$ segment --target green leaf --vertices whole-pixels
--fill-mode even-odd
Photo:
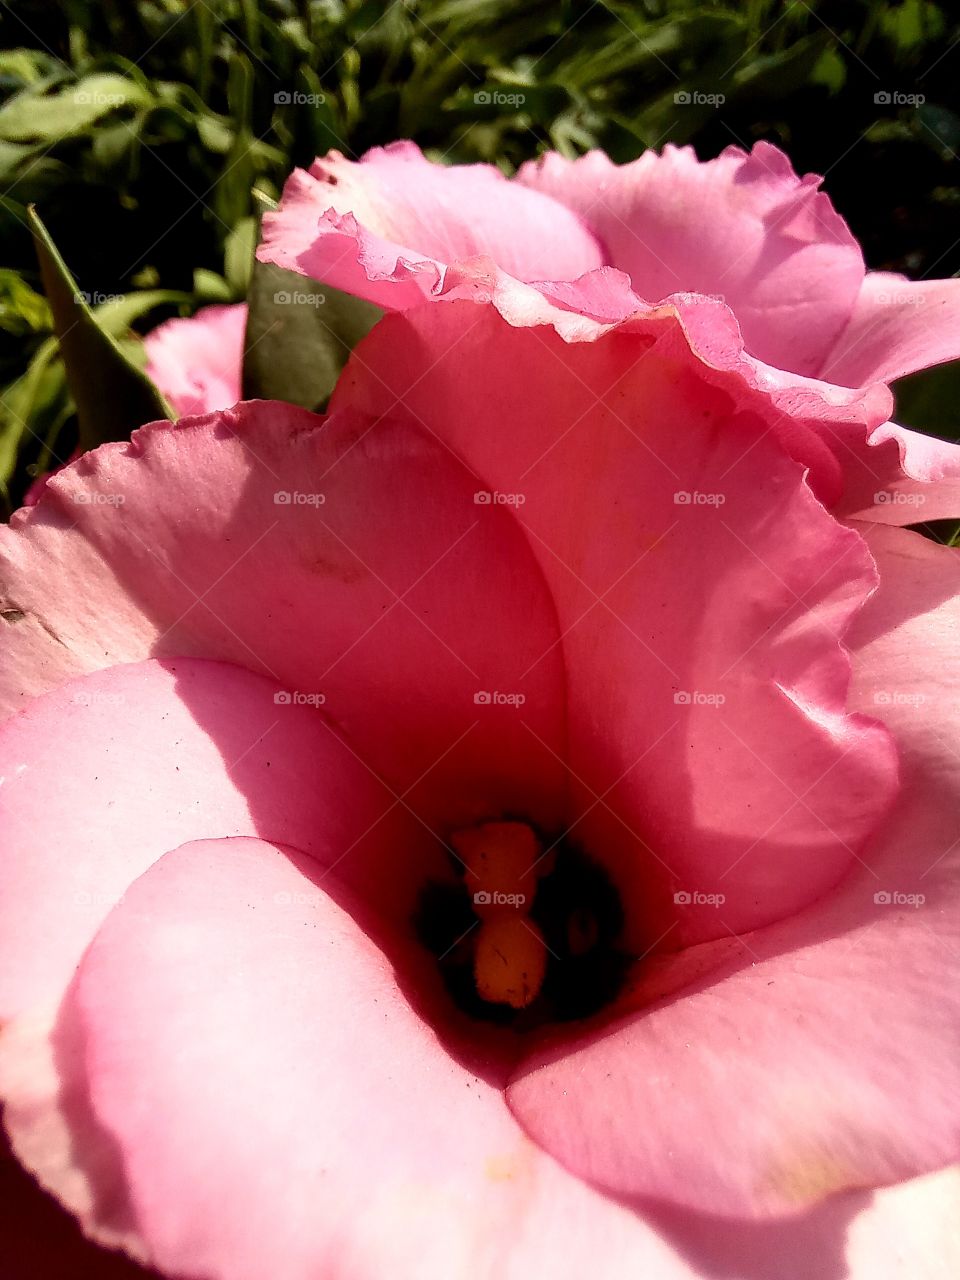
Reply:
[[[17,272],[4,267],[0,272],[0,330],[18,336],[23,336],[29,333],[49,333],[52,325],[49,306],[43,296],[34,291]]]
[[[132,431],[146,422],[174,415],[159,391],[149,379],[128,361],[112,338],[97,322],[36,211],[32,205],[28,211],[45,291],[52,312],[54,328],[77,412],[80,443],[84,451],[106,441],[127,439]]]
[[[953,361],[906,376],[893,384],[896,406],[896,420],[906,426],[936,436],[956,440],[960,439],[960,361]]]
[[[230,113],[235,125],[235,133],[231,147],[225,158],[223,170],[214,187],[212,204],[215,213],[229,227],[233,227],[239,219],[249,213],[251,206],[250,192],[256,175],[252,150],[255,137],[251,128],[254,77],[250,60],[240,53],[234,53],[229,63],[228,76],[228,98]]]
[[[185,305],[191,302],[191,294],[180,291],[154,289],[134,292],[117,296],[99,304],[92,310],[99,327],[112,338],[120,339],[135,321],[156,307],[162,305]]]
[[[57,344],[55,338],[49,338],[40,345],[23,374],[3,389],[0,399],[0,483],[6,488],[14,472],[18,456],[20,443],[25,431],[38,436],[43,426],[41,419],[58,398],[66,399],[62,366],[57,359]]]
[[[823,50],[810,74],[810,84],[822,84],[831,93],[839,92],[846,82],[847,76],[846,64],[835,47],[831,46]]]
[[[224,273],[227,281],[236,296],[240,298],[245,297],[249,287],[252,272],[257,239],[257,220],[252,216],[240,219],[226,238],[224,246]]]
[[[0,139],[10,142],[38,142],[51,145],[69,136],[83,132],[102,117],[121,108],[147,106],[152,100],[151,94],[135,81],[119,75],[103,73],[89,76],[52,94],[39,94],[29,87],[18,93],[0,108]]]
[[[279,399],[317,411],[324,408],[351,350],[383,314],[381,308],[296,273],[269,264],[255,263],[250,290],[243,373],[243,398]]]
[[[227,154],[234,140],[234,132],[228,123],[222,117],[204,113],[197,117],[196,125],[197,133],[203,145],[207,150],[220,154]]]
[[[230,302],[234,299],[230,286],[224,277],[213,271],[205,268],[198,268],[194,271],[192,286],[196,300],[201,304]]]
[[[825,32],[816,32],[812,36],[798,41],[783,51],[768,56],[756,57],[745,67],[737,71],[733,78],[737,100],[749,101],[758,96],[775,99],[798,92],[808,80],[828,48],[829,35]]]
[[[12,181],[17,170],[28,158],[42,152],[43,148],[42,144],[27,144],[7,142],[0,139],[0,181],[7,182]]]
[[[58,69],[61,76],[67,73],[60,62],[49,54],[33,49],[19,48],[0,52],[0,77],[7,78],[25,84],[37,82],[46,76],[53,78],[57,75]]]

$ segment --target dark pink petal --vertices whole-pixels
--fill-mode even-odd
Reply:
[[[452,303],[383,319],[346,368],[334,397],[380,413],[399,400],[514,507],[556,603],[567,677],[573,836],[609,864],[625,892],[638,950],[724,937],[790,915],[831,888],[846,874],[895,791],[895,757],[885,732],[869,719],[844,714],[849,665],[838,640],[875,585],[875,570],[859,536],[839,526],[811,496],[802,468],[779,449],[773,432],[781,417],[769,398],[694,357],[675,319],[665,312],[583,341],[565,342],[547,325],[512,328],[491,309]],[[725,895],[722,908],[693,901],[695,893]],[[422,351],[438,353],[425,372]]]
[[[770,428],[788,454],[808,470],[808,481],[818,498],[830,508],[843,500],[849,458],[857,443],[862,450],[871,431],[882,427],[894,407],[891,390],[877,383],[861,389],[842,388],[772,367],[746,352],[735,315],[723,301],[697,294],[676,293],[654,306],[641,302],[629,287],[628,278],[611,267],[589,273],[575,282],[526,284],[499,278],[490,289],[490,302],[509,324],[520,329],[548,325],[567,342],[592,342],[622,323],[639,331],[677,321],[688,345],[705,365],[736,374],[751,388],[771,400],[777,411]],[[443,301],[478,300],[477,295],[458,288],[446,294]],[[435,354],[434,359],[444,358],[446,351]]]
[[[75,450],[68,460],[52,467],[50,471],[42,473],[35,478],[27,489],[23,497],[22,505],[26,507],[35,505],[45,490],[48,480],[70,462],[75,461],[80,455],[80,450]]]
[[[960,279],[911,281],[900,274],[870,271],[862,282],[852,315],[838,340],[825,356],[817,375],[824,380],[852,387],[863,386],[870,382],[890,382],[908,373],[960,357]]]
[[[389,960],[340,902],[308,879],[309,865],[251,839],[192,844],[169,854],[129,890],[86,955],[61,1020],[62,1041],[77,1050],[64,1067],[65,1083],[88,1088],[92,1114],[115,1145],[114,1165],[101,1170],[101,1191],[121,1195],[154,1264],[169,1274],[197,1274],[216,1280],[259,1280],[274,1273],[290,1280],[334,1276],[427,1280],[486,1273],[518,1279],[533,1272],[571,1278],[591,1270],[602,1238],[605,1276],[652,1274],[675,1280],[694,1274],[640,1219],[571,1178],[523,1136],[506,1110],[496,1068],[450,1052],[412,1006],[404,984],[413,980],[418,1000],[430,1000],[430,982],[407,944],[398,941]],[[85,1223],[89,1232],[99,1229],[95,1210]]]
[[[760,141],[749,154],[731,145],[715,160],[700,163],[692,149],[666,146],[661,155],[651,150],[629,165],[616,166],[598,151],[571,162],[553,154],[522,166],[517,181],[570,207],[597,236],[611,264],[630,275],[636,293],[652,303],[682,290],[721,296],[736,314],[748,351],[768,364],[809,376],[817,375],[851,315],[865,270],[857,242],[820,187],[821,178],[811,174],[798,179],[785,155],[775,147]]]
[[[562,666],[552,602],[526,541],[507,508],[476,503],[475,494],[489,488],[419,423],[342,415],[327,420],[288,405],[254,401],[222,414],[142,429],[129,445],[107,445],[56,476],[41,503],[0,532],[5,702],[9,708],[73,675],[151,656],[186,654],[224,659],[268,676],[295,701],[321,706],[363,761],[384,776],[431,825],[443,814],[458,825],[520,806],[547,822],[555,815],[564,716]],[[532,746],[517,706],[549,747]]]
[[[147,356],[146,372],[180,416],[205,413],[229,407],[241,399],[241,371],[247,312],[246,304],[207,306],[188,319],[174,318],[160,325],[149,333],[144,340]]]
[[[835,1191],[890,1183],[952,1163],[960,1153],[960,1122],[954,1102],[960,1083],[960,843],[960,759],[955,748],[960,709],[960,674],[955,639],[960,621],[960,554],[898,529],[867,531],[880,571],[880,587],[848,634],[854,653],[853,705],[888,722],[904,759],[902,794],[890,818],[840,887],[799,916],[743,938],[679,995],[670,994],[602,1032],[584,1036],[577,1047],[532,1054],[508,1091],[511,1105],[529,1133],[569,1169],[620,1195],[651,1195],[723,1214],[750,1216],[800,1209]],[[694,977],[690,956],[678,959]]]
[[[403,309],[444,290],[447,266],[482,257],[516,280],[572,280],[605,262],[597,242],[575,214],[549,197],[509,182],[499,170],[489,165],[446,166],[429,162],[412,142],[398,142],[368,151],[357,164],[336,152],[314,163],[308,173],[298,169],[287,182],[279,210],[264,217],[264,238],[257,257],[315,278],[391,309]]]

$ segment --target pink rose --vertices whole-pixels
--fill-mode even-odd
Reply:
[[[170,1276],[246,1278],[525,1276],[935,1277],[956,1271],[957,1142],[958,768],[957,553],[895,527],[840,524],[810,490],[815,443],[847,406],[818,388],[796,403],[785,449],[783,387],[750,372],[714,308],[693,333],[676,308],[639,307],[622,323],[589,319],[592,280],[507,321],[497,306],[460,300],[384,317],[348,363],[326,418],[270,401],[141,429],[129,445],[105,445],[52,477],[40,502],[0,532],[5,723],[0,728],[5,834],[0,860],[0,1082],[13,1149],[97,1242],[122,1248]]]
[[[493,297],[505,316],[522,325],[537,311],[537,291],[573,313],[567,323],[573,331],[580,315],[607,322],[622,320],[643,305],[669,301],[707,360],[724,364],[738,351],[743,375],[776,392],[782,418],[774,427],[791,455],[811,466],[816,493],[840,514],[900,525],[955,516],[960,508],[960,449],[890,423],[892,399],[882,384],[915,370],[960,356],[960,279],[913,282],[892,273],[867,271],[858,244],[813,175],[798,178],[778,148],[760,141],[749,154],[733,146],[712,162],[700,163],[691,148],[666,147],[620,167],[597,151],[571,162],[553,153],[523,166],[512,182],[492,165],[448,166],[429,163],[413,142],[372,149],[356,164],[335,152],[290,176],[279,211],[266,216],[259,256],[395,310],[407,309],[429,299]],[[797,439],[795,417],[824,417],[812,440]]]
[[[147,359],[146,372],[157,385],[178,415],[193,415],[228,407],[241,399],[241,369],[247,312],[246,304],[206,306],[189,318],[173,318],[156,327],[145,338]]]

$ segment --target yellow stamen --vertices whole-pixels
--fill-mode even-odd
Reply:
[[[545,868],[537,864],[541,851],[537,836],[528,825],[517,822],[490,822],[456,832],[450,837],[453,848],[466,866],[466,882],[476,914],[483,918],[505,913],[528,912],[532,904],[538,878]]]
[[[474,960],[474,974],[478,994],[486,1001],[508,1005],[515,1009],[525,1008],[538,996],[545,976],[547,952],[542,935],[535,924],[520,913],[503,914],[483,919],[478,930]]]

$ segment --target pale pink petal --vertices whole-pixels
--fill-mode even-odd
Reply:
[[[106,445],[50,480],[44,500],[0,532],[5,703],[8,708],[64,679],[118,662],[175,654],[220,658],[269,676],[295,700],[321,705],[364,762],[384,776],[430,823],[442,813],[461,824],[521,805],[546,824],[553,820],[564,729],[563,676],[552,601],[510,507],[475,501],[490,488],[422,426],[397,419],[322,418],[286,404],[251,402],[219,415],[144,428],[127,444]],[[532,745],[522,717],[550,747]]]
[[[313,1279],[326,1275],[424,1280],[483,1274],[618,1277],[642,1273],[678,1280],[695,1274],[631,1212],[572,1179],[524,1137],[506,1111],[496,1067],[458,1049],[455,1030],[439,1038],[405,993],[412,983],[419,1008],[436,996],[420,960],[401,939],[382,950],[339,903],[308,879],[309,865],[253,840],[226,840],[191,845],[169,854],[127,893],[86,955],[61,1021],[66,1088],[86,1088],[95,1120],[115,1143],[115,1164],[100,1171],[105,1203],[123,1200],[153,1263],[169,1274],[199,1274],[214,1280]],[[98,1230],[96,1211],[85,1227]]]
[[[748,154],[731,145],[715,160],[700,163],[692,149],[666,146],[660,155],[651,150],[629,165],[616,166],[598,151],[571,162],[553,153],[521,167],[517,181],[570,207],[602,242],[608,263],[628,273],[638,294],[652,303],[681,290],[721,296],[736,314],[748,351],[771,365],[806,375],[817,376],[852,312],[865,268],[857,242],[826,196],[818,191],[821,179],[811,174],[798,179],[784,153],[762,141]]]
[[[960,446],[901,426],[894,422],[885,422],[866,437],[854,427],[839,426],[834,429],[837,457],[844,471],[842,496],[834,509],[839,516],[887,524],[904,525],[957,517],[960,513]]]
[[[870,271],[862,282],[853,312],[842,333],[825,356],[817,375],[825,380],[854,388],[878,381],[889,382],[906,374],[960,357],[960,279],[911,281],[900,274]]]
[[[849,1230],[846,1256],[850,1269],[850,1280],[952,1280],[960,1271],[960,1231],[957,1226],[960,1206],[960,1167],[954,1167],[878,1191],[867,1208],[857,1215]]]
[[[0,855],[0,1021],[59,999],[89,941],[131,882],[167,850],[193,838],[218,835],[255,835],[295,845],[326,864],[345,857],[339,872],[348,883],[362,884],[370,901],[406,907],[388,866],[374,862],[362,838],[367,828],[392,815],[378,835],[391,830],[400,850],[394,795],[373,777],[314,707],[276,704],[277,684],[230,664],[193,659],[173,659],[117,666],[61,686],[0,726],[0,772],[5,834]],[[429,854],[431,837],[417,824],[418,840]],[[403,876],[413,891],[416,878],[412,863]]]
[[[144,340],[147,357],[146,371],[179,416],[211,412],[231,406],[241,398],[241,372],[247,312],[246,303],[229,305],[214,305],[203,308],[191,317],[170,319],[147,334]]]
[[[117,666],[61,686],[0,727],[4,840],[0,858],[0,1090],[6,1103],[4,1119],[19,1157],[72,1211],[84,1218],[101,1199],[97,1170],[110,1154],[98,1130],[60,1079],[62,1049],[55,1030],[56,1010],[86,948],[131,883],[171,847],[200,836],[256,835],[294,844],[311,858],[321,883],[335,866],[339,884],[362,896],[366,923],[381,917],[407,924],[425,879],[443,877],[448,861],[441,843],[376,778],[316,707],[279,703],[276,683],[228,664],[192,659]],[[105,1244],[130,1247],[137,1234],[121,1216],[97,1236]],[[86,1163],[76,1164],[74,1149],[83,1149]]]
[[[828,1277],[846,1280],[953,1280],[960,1269],[960,1234],[957,1229],[960,1200],[960,1167],[955,1167],[873,1192],[839,1193],[806,1212],[772,1220],[752,1221],[691,1213],[690,1209],[651,1203],[644,1208],[645,1219],[691,1263],[701,1277],[717,1280],[735,1277],[747,1280],[824,1280]]]
[[[955,746],[960,710],[960,672],[955,639],[960,621],[960,554],[899,529],[866,529],[880,568],[880,587],[847,636],[854,653],[853,704],[883,718],[894,732],[903,760],[902,797],[843,885],[796,918],[744,937],[684,990],[659,998],[641,972],[633,999],[655,1001],[615,1026],[582,1038],[578,1047],[534,1052],[509,1090],[510,1103],[530,1134],[573,1171],[621,1195],[650,1195],[736,1217],[783,1212],[815,1203],[831,1192],[890,1183],[952,1163],[960,1152],[960,1122],[954,1102],[960,1082],[960,849],[960,759]]]
[[[895,790],[895,757],[885,732],[868,719],[843,714],[849,665],[837,642],[875,584],[875,571],[860,538],[839,526],[811,496],[802,468],[785,455],[773,436],[780,417],[770,398],[694,358],[674,318],[664,312],[586,341],[565,342],[548,326],[511,328],[491,310],[456,302],[383,319],[349,363],[335,395],[377,414],[399,400],[503,495],[515,495],[516,511],[556,603],[567,675],[573,836],[606,862],[626,892],[638,951],[725,936],[787,916],[828,890],[848,871]],[[724,893],[723,908],[675,897]],[[441,355],[426,372],[418,354],[425,349]]]
[[[398,142],[368,151],[356,164],[334,151],[305,171],[297,170],[287,182],[279,210],[266,215],[258,258],[310,276],[391,309],[405,309],[445,290],[446,267],[481,257],[492,261],[500,271],[519,280],[571,280],[605,263],[600,246],[575,214],[551,198],[509,182],[499,170],[489,165],[447,166],[429,162],[412,142]]]

